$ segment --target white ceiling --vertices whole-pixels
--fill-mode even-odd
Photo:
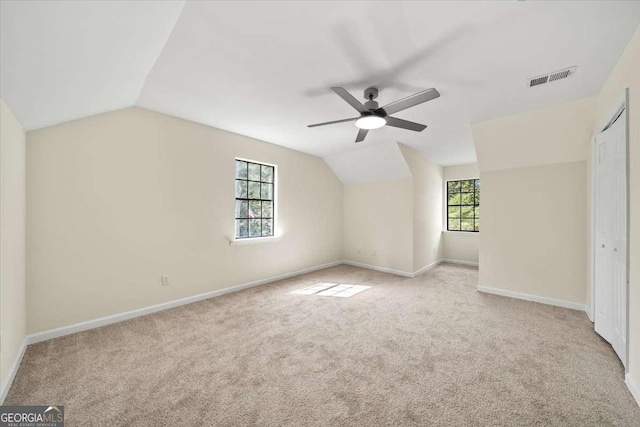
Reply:
[[[185,2],[145,1],[141,2],[107,1],[4,1],[0,2],[0,94],[25,129],[30,130],[133,105],[136,101],[147,77],[164,46]]]
[[[397,143],[392,142],[373,145],[359,144],[358,149],[326,156],[324,160],[340,180],[345,184],[353,184],[404,179],[412,178],[411,172],[407,163]]]
[[[470,123],[597,94],[640,21],[640,2],[535,2],[208,2],[190,1],[185,4],[168,2],[2,3],[1,95],[27,130],[134,104],[324,157],[385,143],[400,142],[410,145],[441,165],[470,163],[476,160]],[[434,86],[442,97],[396,115],[429,125],[421,134],[390,127],[372,131],[364,142],[355,146],[356,127],[352,123],[309,129],[306,124],[357,116],[351,107],[327,89],[334,85],[344,86],[359,98],[368,85],[379,85],[381,105]],[[531,89],[526,87],[527,78],[577,64],[577,73],[569,79]]]

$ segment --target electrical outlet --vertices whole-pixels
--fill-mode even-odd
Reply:
[[[168,286],[169,284],[169,277],[167,276],[161,276],[161,282],[162,286]]]
[[[360,255],[361,253],[360,249],[356,249],[356,254]]]
[[[371,254],[372,256],[376,256],[376,252],[374,249]]]

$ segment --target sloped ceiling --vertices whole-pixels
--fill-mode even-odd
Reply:
[[[153,1],[1,1],[0,6],[0,94],[25,129],[30,130],[134,105],[154,64],[161,52],[181,12],[184,2]]]
[[[519,168],[531,166],[587,160],[590,148],[590,143],[595,124],[597,97],[588,97],[542,109],[533,110],[474,124],[473,129],[475,146],[478,158],[478,164],[481,172],[504,169]]]
[[[411,178],[411,172],[401,151],[397,143],[385,143],[377,145],[365,146],[358,149],[348,152],[331,155],[324,158],[325,161],[333,171],[344,184],[354,184],[372,182],[388,181]]]
[[[183,2],[158,1],[124,2],[2,2],[1,40],[2,44],[0,94],[27,130],[136,104],[151,109],[338,161],[334,156],[377,145],[399,142],[410,145],[441,166],[476,162],[471,123],[565,102],[597,94],[640,21],[640,2],[548,2],[526,1],[482,2]],[[307,124],[356,116],[351,107],[327,89],[334,85],[344,86],[358,98],[369,85],[378,85],[381,105],[434,86],[443,94],[440,98],[397,114],[401,118],[429,125],[421,134],[388,127],[371,132],[365,141],[355,146],[356,127],[352,123],[309,129]],[[569,79],[530,89],[525,85],[528,78],[577,64],[577,72]]]

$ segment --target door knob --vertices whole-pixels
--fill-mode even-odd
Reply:
[[[614,248],[613,251],[616,252],[617,252],[617,248]]]
[[[600,247],[605,248],[605,244],[601,244],[603,245]]]

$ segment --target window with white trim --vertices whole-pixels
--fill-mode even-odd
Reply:
[[[235,239],[253,238],[274,236],[275,204],[275,166],[241,159],[235,159],[235,196],[236,200],[235,213]]]
[[[480,179],[468,179],[466,180],[447,181],[447,231],[479,232],[480,223]]]

